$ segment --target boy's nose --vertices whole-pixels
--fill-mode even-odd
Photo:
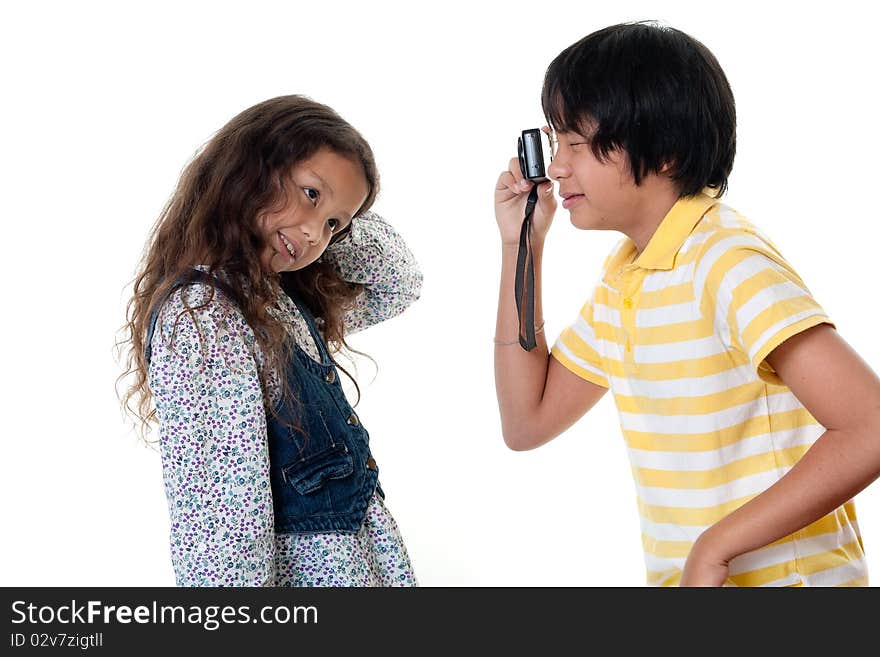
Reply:
[[[558,156],[548,165],[547,173],[550,178],[555,181],[568,177],[570,174],[570,168],[559,160]]]

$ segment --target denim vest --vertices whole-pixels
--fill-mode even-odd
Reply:
[[[285,374],[295,401],[292,405],[280,400],[267,416],[267,437],[270,467],[269,471],[273,500],[275,534],[325,532],[357,533],[363,524],[368,506],[375,490],[384,498],[384,494],[378,482],[378,467],[370,452],[368,433],[346,399],[336,369],[316,325],[315,319],[305,305],[293,299],[306,322],[319,352],[320,362],[315,361],[296,344],[291,351]],[[145,354],[148,364],[151,356],[151,341],[161,304],[157,305],[151,316],[147,335]],[[172,290],[187,283],[179,280]],[[206,278],[207,274],[199,273],[196,278]]]

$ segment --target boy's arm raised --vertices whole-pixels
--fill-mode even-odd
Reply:
[[[517,341],[519,325],[514,288],[520,230],[524,216],[526,199],[533,184],[522,179],[518,159],[510,160],[509,169],[500,175],[495,192],[495,212],[502,240],[502,268],[495,339],[495,381],[504,441],[513,450],[526,450],[540,446],[563,432],[595,405],[607,389],[578,377],[550,356],[543,331],[537,334],[537,346],[528,352],[520,347]],[[541,285],[541,269],[544,241],[556,208],[552,184],[548,182],[539,185],[539,197],[532,221],[532,249],[535,278],[535,317],[539,327],[543,320]]]

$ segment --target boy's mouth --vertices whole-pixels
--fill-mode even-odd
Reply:
[[[576,204],[585,197],[583,194],[575,194],[566,192],[561,194],[561,196],[563,199],[563,208],[568,209]]]

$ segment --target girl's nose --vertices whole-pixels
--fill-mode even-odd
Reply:
[[[319,217],[314,217],[300,224],[300,229],[305,238],[310,244],[314,244],[319,241],[321,236],[323,223]]]

